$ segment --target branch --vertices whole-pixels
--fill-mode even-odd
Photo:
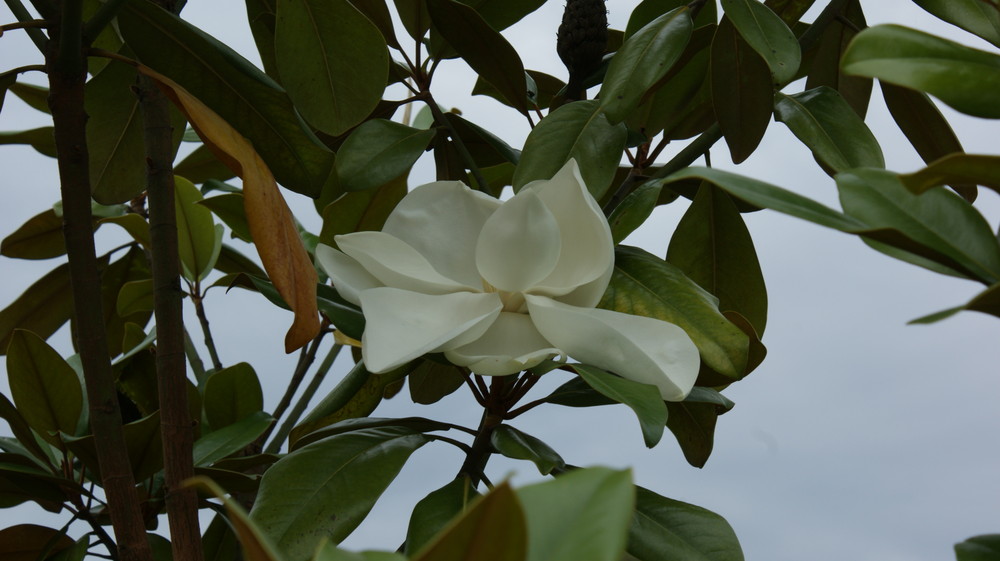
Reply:
[[[266,448],[264,452],[274,454],[279,452],[282,444],[295,426],[304,411],[313,397],[342,349],[343,345],[335,344],[328,353],[304,391],[277,432],[274,438]]]
[[[4,0],[12,13],[18,21],[24,23],[36,20],[19,0]],[[44,54],[47,52],[47,47],[48,39],[44,33],[39,29],[34,27],[27,27],[26,31],[33,42],[40,52]]]

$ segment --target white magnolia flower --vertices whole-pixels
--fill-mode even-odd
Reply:
[[[614,263],[613,241],[605,217],[584,184],[575,160],[571,160],[550,180],[533,181],[505,203],[455,181],[430,183],[414,189],[394,208],[381,232],[365,231],[335,237],[341,251],[321,244],[315,254],[343,298],[360,306],[367,321],[361,348],[366,366],[371,372],[386,372],[429,352],[443,352],[449,361],[483,375],[509,375],[534,366],[549,358],[572,356],[575,360],[614,372],[626,378],[656,386],[665,400],[682,400],[694,385],[700,362],[698,350],[683,329],[660,320],[595,308],[608,286]]]

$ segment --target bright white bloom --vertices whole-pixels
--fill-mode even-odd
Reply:
[[[453,181],[429,183],[412,190],[392,212],[381,232],[364,231],[335,237],[341,251],[321,244],[315,254],[343,298],[361,306],[366,322],[361,351],[368,370],[378,373],[388,371],[429,352],[443,352],[448,360],[483,375],[506,375],[524,370],[556,356],[567,357],[611,371],[633,380],[657,386],[665,400],[683,400],[694,384],[700,366],[699,352],[683,329],[660,320],[594,308],[607,288],[614,266],[613,238],[603,214],[584,184],[575,160],[571,160],[550,180],[533,181],[505,203]]]

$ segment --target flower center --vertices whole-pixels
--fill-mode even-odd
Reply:
[[[519,292],[510,292],[499,290],[493,286],[484,279],[482,279],[483,289],[484,293],[497,293],[500,297],[503,307],[502,311],[506,312],[527,314],[527,308],[525,299],[523,293]]]

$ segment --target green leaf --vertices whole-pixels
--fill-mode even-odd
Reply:
[[[265,277],[266,273],[262,270],[258,264],[228,245],[223,243],[220,251],[218,260],[215,265],[216,269],[226,274],[244,274],[252,277],[259,278]]]
[[[333,163],[333,155],[302,122],[285,92],[271,79],[234,51],[195,27],[151,3],[145,2],[128,2],[118,13],[119,30],[142,63],[171,78],[217,113],[250,141],[273,173],[279,183],[294,191],[312,196],[318,195],[329,174]]]
[[[479,497],[479,493],[471,486],[468,476],[460,476],[444,486],[432,492],[418,502],[414,508],[409,521],[405,545],[405,551],[411,555],[420,550],[427,544],[453,520],[467,510],[471,502]]]
[[[736,30],[730,19],[726,18],[719,25],[712,43],[710,55],[710,69],[712,98],[716,116],[734,163],[740,163],[756,150],[771,119],[773,100],[773,86],[771,72],[765,60],[752,49]]]
[[[788,96],[778,92],[775,97],[775,119],[786,124],[796,137],[811,150],[816,158],[837,172],[857,167],[868,167],[885,168],[885,163],[878,141],[864,122],[838,92],[825,86]]]
[[[957,561],[996,561],[1000,556],[1000,534],[988,534],[971,537],[962,542],[955,544],[954,548]]]
[[[681,270],[688,277],[719,299],[719,309],[723,311],[735,311],[747,318],[757,334],[762,335],[766,326],[767,310],[767,295],[763,276],[751,236],[736,206],[728,195],[709,184],[702,184],[694,200],[676,227],[667,252],[667,260]]]
[[[596,406],[611,405],[618,402],[596,391],[580,377],[576,377],[561,385],[545,398],[545,402],[571,407],[589,407]]]
[[[412,557],[412,561],[463,561],[475,559],[488,559],[492,561],[523,561],[528,547],[529,537],[526,530],[525,514],[515,493],[508,482],[503,482],[477,501],[425,547]]]
[[[341,549],[328,542],[324,542],[312,557],[312,561],[406,561],[406,557],[398,553],[382,551],[370,551],[354,552]]]
[[[23,330],[15,330],[11,338],[7,351],[7,365],[8,379],[13,400],[18,410],[31,427],[44,439],[51,444],[61,447],[62,443],[57,433],[61,432],[70,435],[76,435],[78,421],[83,410],[83,394],[79,378],[76,373],[57,352],[36,334]]]
[[[408,386],[412,402],[426,405],[435,403],[444,397],[452,393],[464,384],[464,376],[462,370],[453,365],[440,363],[430,360],[424,360],[407,375]]]
[[[273,417],[262,411],[258,410],[242,418],[242,419],[201,437],[193,445],[193,462],[195,466],[205,466],[244,449],[266,430],[274,421]]]
[[[1000,10],[994,5],[982,0],[913,0],[917,5],[939,18],[978,36],[999,47],[1000,47]]]
[[[41,154],[54,158],[56,157],[56,148],[53,133],[53,127],[49,126],[21,131],[0,132],[0,145],[20,144],[29,145]]]
[[[905,187],[915,194],[920,194],[939,186],[947,184],[963,184],[982,185],[1000,193],[1000,157],[988,155],[976,155],[960,153],[948,155],[931,163],[927,167],[912,173],[899,175],[899,177]]]
[[[663,78],[682,54],[691,37],[693,26],[689,9],[685,6],[670,11],[652,21],[626,40],[622,47],[612,58],[602,85],[600,95],[601,105],[611,123],[620,123],[639,105],[640,101],[653,86]]]
[[[111,64],[85,85],[85,108],[88,115],[86,129],[92,197],[101,204],[125,203],[146,190],[146,158],[143,127],[138,98],[134,91],[137,74],[135,68],[122,64]],[[183,115],[171,106],[169,113],[173,132],[170,159],[175,155],[183,134],[185,121]]]
[[[51,335],[70,319],[73,311],[73,303],[68,262],[57,267],[36,281],[9,305],[0,312],[0,353],[5,354],[15,329],[20,328],[30,331],[45,339]],[[106,258],[101,258],[98,266],[107,266]]]
[[[179,162],[174,168],[174,174],[183,177],[195,184],[201,184],[211,179],[225,181],[235,176],[232,170],[218,159],[207,146],[201,145]]]
[[[376,26],[347,0],[278,0],[274,45],[278,72],[290,98],[306,120],[325,133],[336,136],[344,133],[367,117],[380,101],[387,82],[389,58],[385,40]]]
[[[27,83],[21,82],[17,82],[8,87],[9,91],[13,93],[26,104],[32,108],[47,114],[51,113],[48,103],[49,92],[48,88]]]
[[[543,72],[532,70],[526,70],[528,87],[528,100],[531,107],[539,109],[545,109],[550,107],[553,100],[566,84],[561,80]],[[487,81],[478,77],[472,91],[472,95],[485,95],[491,97],[504,104],[513,107],[501,93]],[[535,90],[530,87],[533,81]]]
[[[672,323],[684,329],[699,349],[703,363],[725,376],[736,378],[742,375],[747,364],[748,338],[739,328],[727,320],[718,309],[718,300],[686,276],[676,267],[637,248],[619,246],[616,250],[615,267],[610,284],[598,307],[626,313],[651,317]]]
[[[996,92],[1000,87],[1000,56],[971,48],[915,30],[895,25],[880,25],[866,29],[857,36],[843,56],[842,67],[846,73],[875,78],[931,94],[958,111],[977,117],[1000,118],[1000,104],[996,103]]]
[[[636,487],[636,501],[635,514],[629,532],[628,553],[642,561],[655,561],[665,559],[682,559],[686,561],[743,561],[744,557],[738,540],[730,524],[719,515],[701,507],[667,498],[641,487]]]
[[[614,243],[618,244],[622,241],[649,218],[659,199],[662,187],[658,182],[647,182],[630,193],[614,210],[608,219]]]
[[[4,394],[0,393],[0,417],[6,421],[10,431],[21,445],[44,466],[51,468],[49,462],[49,458],[42,449],[31,429],[28,423],[14,405]]]
[[[329,318],[336,328],[349,337],[360,340],[363,334],[365,323],[364,316],[358,307],[340,297],[336,290],[328,285],[317,285],[317,304],[321,312]]]
[[[291,561],[304,559],[311,555],[321,539],[328,538],[334,543],[339,543],[356,528],[414,451],[430,440],[427,436],[403,427],[382,427],[335,435],[297,450],[275,463],[263,476],[259,493],[250,517]]]
[[[427,10],[434,24],[435,32],[441,35],[469,65],[478,74],[500,92],[510,105],[526,115],[529,109],[526,95],[527,86],[523,64],[516,51],[499,32],[492,28],[474,8],[452,0],[426,0]]]
[[[797,39],[787,25],[772,10],[756,0],[722,0],[722,7],[727,17],[733,24],[741,36],[754,51],[763,58],[770,70],[776,84],[783,85],[791,81],[795,76],[801,61],[801,53]]]
[[[243,195],[239,193],[228,193],[199,200],[198,203],[208,208],[231,229],[234,236],[248,243],[252,243],[252,237],[245,212]]]
[[[565,463],[561,456],[545,443],[537,438],[522,432],[508,424],[502,424],[494,429],[490,436],[491,444],[496,451],[509,458],[532,461],[543,475],[547,475],[555,469],[565,469]],[[660,432],[662,433],[663,424],[660,424]]]
[[[226,510],[228,522],[232,525],[240,541],[243,551],[243,558],[247,561],[282,561],[286,558],[278,553],[279,549],[274,546],[265,534],[247,515],[240,505],[229,497],[225,491],[211,480],[205,477],[197,476],[185,482],[185,486],[197,487],[221,500]]]
[[[612,125],[601,110],[599,102],[591,100],[565,104],[542,119],[527,137],[521,157],[513,178],[513,187],[516,192],[527,183],[540,179],[550,179],[571,157],[576,159],[588,189],[597,201],[609,189],[626,143],[627,131],[623,124]]]
[[[126,317],[136,313],[147,312],[151,312],[154,307],[154,285],[152,279],[142,279],[144,280],[130,281],[123,284],[118,294],[116,302],[116,314],[121,317]]]
[[[33,524],[16,524],[0,530],[0,556],[6,561],[36,561],[36,559],[46,559],[74,546],[74,541],[66,535],[64,531]]]
[[[141,419],[123,425],[123,431],[129,463],[134,479],[138,481],[144,481],[163,469],[162,446],[159,412],[154,411]],[[93,434],[78,438],[65,437],[67,446],[99,480],[101,476],[100,462]]]
[[[181,177],[175,177],[175,199],[178,239],[178,250],[185,277],[192,282],[203,279],[213,268],[221,247],[221,239],[217,240],[215,224],[210,211],[197,203],[203,198],[200,192],[192,183]]]
[[[333,424],[312,432],[296,441],[289,449],[293,451],[304,446],[331,436],[364,429],[386,427],[402,427],[417,432],[446,431],[452,428],[450,424],[419,417],[391,418],[365,417],[359,417],[339,421]]]
[[[213,431],[233,424],[263,409],[263,396],[259,379],[252,366],[244,361],[210,374],[206,381],[203,393],[203,403],[205,418]]]
[[[639,421],[646,447],[652,448],[658,443],[662,436],[667,419],[667,409],[658,389],[654,386],[637,382],[616,376],[594,367],[579,364],[572,367],[587,384],[605,396],[632,409]]]
[[[480,167],[488,167],[505,163],[517,164],[520,158],[520,151],[513,148],[501,139],[485,129],[450,112],[445,112],[444,116],[455,131],[476,163]]]
[[[897,230],[910,239],[953,262],[943,262],[948,266],[954,264],[988,285],[1000,281],[1000,246],[990,226],[979,212],[965,200],[943,189],[930,190],[921,195],[915,195],[907,190],[898,176],[886,171],[870,169],[860,169],[837,175],[837,184],[842,205],[846,213],[872,228]]]
[[[368,18],[378,29],[387,45],[397,50],[403,50],[396,38],[392,18],[385,0],[351,0],[352,5]]]
[[[553,480],[520,488],[517,492],[523,506],[529,533],[527,561],[579,561],[583,559],[604,560],[620,559],[624,551],[629,523],[632,516],[635,498],[630,471],[617,471],[605,468],[592,468],[572,471]]]
[[[149,224],[142,215],[134,213],[130,213],[119,216],[115,216],[101,219],[99,224],[109,223],[117,225],[123,228],[132,238],[132,239],[140,244],[147,250],[151,249],[151,244],[149,230]]]
[[[871,96],[873,83],[871,79],[848,75],[841,68],[840,62],[844,52],[857,33],[868,26],[860,2],[849,2],[842,5],[835,19],[826,26],[811,56],[811,61],[808,65],[808,74],[805,89],[809,90],[822,86],[826,86],[838,91],[857,114],[862,117],[866,115]]]
[[[416,161],[421,156],[435,134],[433,130],[421,130],[383,119],[373,119],[364,123],[351,132],[337,153],[336,170],[342,188],[346,191],[359,191],[379,187],[407,173]]]
[[[33,259],[46,259],[66,254],[62,217],[53,210],[49,209],[32,217],[15,231],[3,239],[0,245],[0,254],[10,258]]]

